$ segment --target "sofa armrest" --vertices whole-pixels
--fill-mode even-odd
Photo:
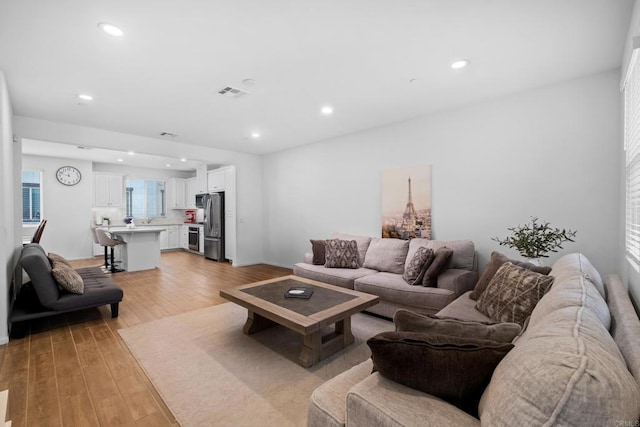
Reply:
[[[438,276],[437,283],[437,287],[441,289],[446,289],[452,291],[458,296],[459,296],[468,291],[474,289],[478,279],[478,272],[459,269],[447,269]]]
[[[370,375],[350,389],[347,395],[346,410],[346,425],[356,427],[380,426],[384,427],[411,426],[454,426],[458,427],[471,426],[480,426],[480,420],[468,414],[447,402],[431,395],[402,385],[383,377],[377,372]]]
[[[305,253],[303,258],[303,262],[307,264],[313,264],[313,253],[309,252]]]

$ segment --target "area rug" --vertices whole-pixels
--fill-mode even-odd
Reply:
[[[245,335],[242,330],[247,314],[246,310],[232,303],[227,303],[119,330],[120,334],[182,427],[199,426],[253,426],[257,425],[304,426],[309,398],[314,389],[327,380],[369,358],[371,354],[365,340],[379,332],[393,330],[393,323],[364,313],[352,317],[352,327],[355,343],[307,369],[295,363],[302,344],[302,336],[283,327],[275,326],[252,335]]]

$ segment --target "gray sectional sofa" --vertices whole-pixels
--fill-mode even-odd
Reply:
[[[293,270],[295,275],[379,296],[381,303],[366,310],[392,319],[396,310],[405,309],[426,314],[434,314],[466,292],[473,289],[478,279],[474,243],[468,240],[440,241],[418,238],[398,244],[398,239],[384,239],[336,233],[332,234],[331,239],[355,240],[358,246],[360,268],[355,269],[337,268],[327,268],[323,265],[313,265],[313,253],[305,253],[303,262],[294,265]],[[453,253],[445,270],[437,277],[437,287],[410,286],[402,277],[404,269],[421,245],[434,250],[444,246],[452,249]]]
[[[18,335],[23,332],[20,328],[15,328],[16,324],[30,320],[78,310],[110,304],[112,318],[118,317],[119,302],[123,299],[124,293],[120,287],[114,282],[98,267],[91,267],[79,268],[75,270],[83,280],[84,286],[84,294],[71,293],[60,290],[52,274],[52,267],[45,251],[39,244],[31,243],[23,247],[20,259],[20,264],[28,275],[31,283],[23,285],[12,308],[10,320],[14,330],[13,335]],[[32,293],[24,292],[28,289],[32,289]]]
[[[568,254],[554,263],[550,275],[555,277],[552,287],[536,305],[522,334],[513,341],[514,347],[497,366],[478,406],[478,419],[439,398],[405,386],[372,372],[372,361],[368,360],[333,378],[315,390],[310,400],[308,414],[308,427],[347,426],[484,426],[579,426],[590,425],[637,426],[640,415],[640,322],[626,290],[617,276],[612,275],[603,280],[583,254]],[[459,319],[482,321],[491,320],[475,309],[475,302],[466,293],[438,313],[438,317],[455,317]]]

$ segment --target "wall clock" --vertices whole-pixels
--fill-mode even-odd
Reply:
[[[58,169],[56,173],[57,180],[62,184],[69,186],[77,185],[81,180],[81,172],[76,168],[72,166],[63,166]]]

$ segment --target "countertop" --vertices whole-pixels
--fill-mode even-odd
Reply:
[[[118,234],[119,233],[123,234],[126,233],[149,233],[153,232],[157,233],[168,230],[167,228],[159,225],[157,226],[138,226],[129,228],[125,226],[120,226],[108,227],[107,231]]]

